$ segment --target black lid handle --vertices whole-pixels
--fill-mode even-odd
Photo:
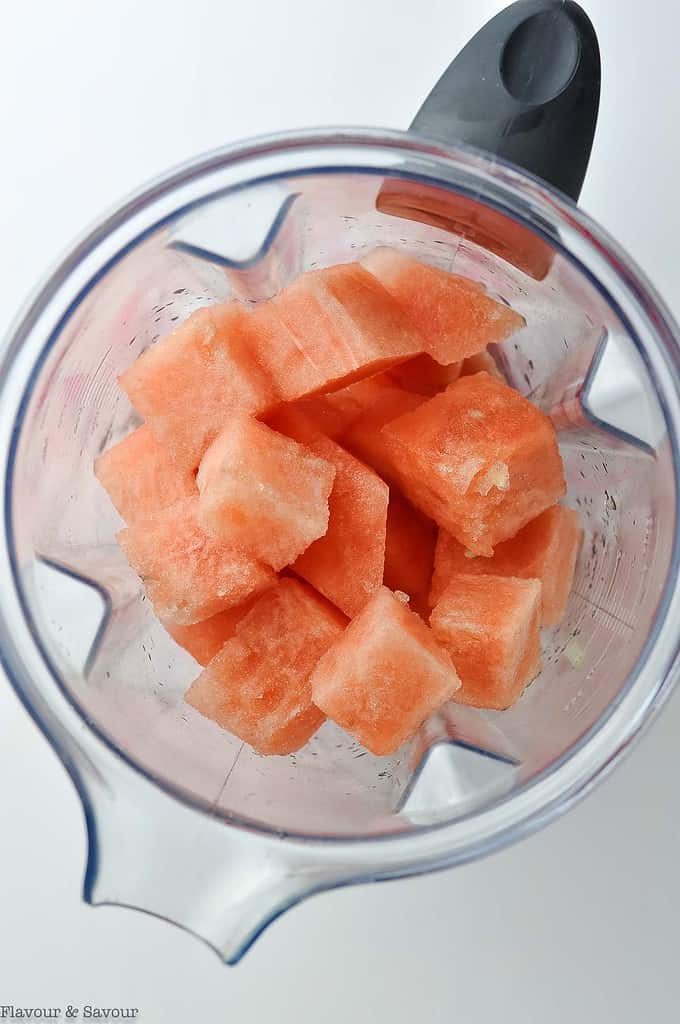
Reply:
[[[471,144],[524,168],[578,201],[584,179],[594,136],[599,103],[601,71],[599,49],[594,29],[583,9],[572,0],[518,0],[491,20],[474,36],[446,70],[425,101],[411,125],[412,130],[430,138]]]

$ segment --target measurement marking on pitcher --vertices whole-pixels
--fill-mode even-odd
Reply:
[[[581,599],[587,604],[613,619],[618,623],[631,632],[634,631],[634,627],[611,611],[593,601],[578,591],[574,589],[573,594]]]

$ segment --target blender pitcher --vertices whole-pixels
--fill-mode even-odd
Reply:
[[[660,299],[628,256],[576,206],[594,131],[599,90],[599,55],[593,28],[576,3],[526,0],[505,10],[471,41],[428,97],[410,132],[327,129],[284,134],[231,146],[191,161],[137,193],[81,238],[25,307],[6,342],[0,375],[0,450],[5,477],[1,543],[0,646],[4,668],[24,703],[61,758],[81,795],[89,838],[85,900],[139,908],[189,929],[234,963],[269,921],[308,894],[343,884],[398,877],[455,865],[514,841],[565,809],[607,771],[667,696],[679,670],[678,516],[680,365],[677,328]],[[121,523],[93,474],[93,459],[139,423],[115,379],[139,354],[197,307],[234,297],[249,303],[269,297],[309,268],[354,260],[383,244],[478,281],[525,317],[527,326],[493,352],[509,382],[551,416],[558,430],[571,505],[579,510],[585,538],[564,623],[543,635],[544,671],[512,710],[492,713],[450,703],[392,758],[374,758],[329,721],[300,752],[286,757],[261,757],[182,702],[197,667],[160,627],[113,537]]]

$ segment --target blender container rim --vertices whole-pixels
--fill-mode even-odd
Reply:
[[[270,176],[279,179],[321,172],[378,174],[414,179],[465,193],[456,175],[478,181],[477,200],[496,208],[546,239],[584,273],[621,318],[651,375],[661,404],[676,467],[680,467],[680,331],[653,286],[614,240],[565,196],[528,173],[466,145],[442,145],[406,132],[369,128],[333,127],[283,132],[229,145],[192,159],[158,177],[115,206],[77,239],[35,290],[14,321],[0,351],[0,410],[10,406],[13,383],[21,389],[21,398],[6,430],[0,423],[0,454],[6,462],[1,559],[11,568],[11,585],[0,592],[0,659],[12,685],[65,764],[86,803],[80,758],[115,758],[192,809],[223,817],[232,826],[266,835],[282,836],[281,830],[224,812],[156,776],[123,753],[101,728],[86,719],[76,701],[67,692],[31,620],[14,547],[12,516],[12,478],[22,422],[38,370],[65,322],[93,286],[128,251],[178,213],[177,207],[134,236],[103,264],[95,250],[121,228],[182,187],[233,165],[312,150],[377,150],[404,160],[407,168],[369,163],[367,155],[349,164],[290,166]],[[495,849],[535,829],[566,808],[610,769],[669,694],[680,670],[680,637],[669,643],[672,605],[680,606],[677,584],[679,573],[678,492],[676,488],[674,549],[653,626],[633,672],[602,716],[577,742],[547,767],[490,806],[452,821],[370,836],[323,836],[286,832],[285,839],[348,853],[360,843],[364,860],[374,850],[381,877],[456,863]],[[82,263],[95,254],[99,262],[86,287],[74,294],[28,371],[15,369],[22,347],[49,306]],[[654,366],[627,312],[603,284],[600,273],[609,274],[622,299],[655,337]],[[29,651],[17,647],[15,633],[20,624],[32,645],[33,669],[28,668]],[[256,176],[232,186],[242,188],[268,179]],[[455,838],[474,821],[476,836]],[[33,677],[39,670],[47,685],[41,689]],[[385,840],[398,840],[389,856]],[[206,192],[201,202],[209,202],[216,192]],[[658,370],[666,372],[662,390]],[[654,671],[654,683],[643,677]],[[581,245],[580,257],[571,246]]]

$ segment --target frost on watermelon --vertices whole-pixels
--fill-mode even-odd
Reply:
[[[188,498],[131,525],[116,536],[130,564],[143,581],[146,592],[158,616],[167,628],[199,622],[242,602],[252,594],[262,591],[273,584],[275,575],[271,569],[231,543],[219,541],[206,535],[197,522],[198,498]]]
[[[351,622],[343,634],[320,659],[312,675],[311,683],[314,702],[327,715],[376,755],[391,755],[416,731],[426,718],[454,695],[461,684],[449,657],[439,645],[429,627],[388,589],[383,586]]]
[[[122,518],[128,523],[134,522],[196,493],[196,485],[193,471],[189,468],[179,466],[165,447],[158,442],[147,426],[142,426],[97,458],[95,465],[95,474]]]
[[[423,396],[403,390],[395,385],[381,396],[338,437],[339,443],[372,468],[384,479],[391,483],[396,479],[397,473],[392,461],[391,450],[382,433],[382,428],[393,420],[419,407],[424,401]]]
[[[489,575],[456,575],[451,581],[433,610],[430,620],[433,633],[448,652],[461,680],[462,685],[454,700],[477,707],[503,710],[515,703],[528,683],[540,672],[541,662],[540,639],[540,616],[541,586],[539,581]]]
[[[271,420],[278,429],[302,442],[318,456],[335,467],[336,475],[329,501],[330,515],[326,534],[307,548],[292,566],[294,572],[306,580],[351,618],[363,607],[368,599],[382,584],[385,559],[386,528],[389,488],[376,473],[337,444],[317,431],[315,425],[295,410],[284,409]]]
[[[538,579],[541,583],[542,625],[557,625],[563,617],[573,580],[575,565],[583,535],[577,512],[557,504],[542,513],[524,527],[512,538],[495,547],[492,558],[474,557],[445,530],[440,530],[436,546],[435,563],[429,604],[435,605],[453,577],[459,573],[507,576]]]
[[[426,342],[426,351],[438,362],[446,365],[454,363],[484,350],[488,344],[502,341],[525,325],[523,318],[507,306],[490,298],[478,283],[423,263],[398,251],[379,247],[362,260],[363,264],[394,296]]]
[[[120,384],[157,439],[165,445],[180,464],[195,469],[205,450],[235,410],[261,414],[276,403],[278,398],[271,383],[253,358],[253,315],[236,301],[197,310],[172,333],[148,349],[120,377]]]
[[[258,332],[255,357],[258,364],[272,381],[277,392],[284,401],[293,401],[308,395],[337,390],[363,378],[373,375],[423,351],[424,344],[418,333],[404,317],[400,307],[378,281],[357,264],[346,264],[309,272],[303,275],[272,300],[259,305],[253,314],[253,320]]]
[[[234,413],[201,460],[197,478],[199,492],[198,517],[200,525],[211,535],[239,545],[277,570],[291,563],[315,541],[327,532],[329,517],[329,498],[336,472],[334,465],[317,455],[307,447],[246,415]]]
[[[192,685],[186,695],[185,700],[198,711],[264,754],[287,754],[300,748],[323,723],[325,716],[312,702],[310,676],[318,660],[343,631],[346,619],[306,584],[293,579],[284,578],[257,601],[245,617],[237,624],[235,632]]]
[[[406,593],[410,597],[409,607],[425,618],[429,615],[428,598],[432,574],[437,533],[435,524],[399,494],[393,488],[390,492],[387,520],[385,555],[384,584],[392,590]]]
[[[381,428],[389,464],[396,470],[404,495],[475,554],[490,556],[495,545],[507,539],[565,494],[565,481],[554,428],[548,417],[510,387],[484,373],[463,377],[438,395]]]
[[[243,619],[258,598],[259,594],[248,599],[243,603],[219,613],[205,620],[189,625],[168,627],[168,631],[177,644],[187,650],[198,663],[205,666],[234,634],[238,623]]]

